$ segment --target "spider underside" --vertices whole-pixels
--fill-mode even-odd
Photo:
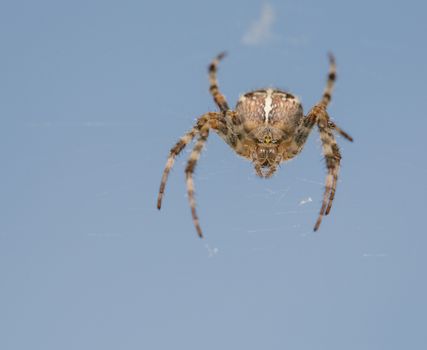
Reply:
[[[279,164],[293,158],[300,153],[314,125],[318,127],[327,169],[326,181],[322,204],[317,220],[314,226],[314,231],[318,230],[323,217],[329,214],[335,194],[340,165],[341,155],[334,135],[335,131],[348,140],[353,141],[351,136],[338,127],[335,123],[331,121],[326,109],[331,99],[333,87],[336,77],[336,67],[334,58],[330,53],[329,58],[330,66],[327,83],[320,101],[304,116],[302,106],[298,98],[287,92],[276,89],[262,89],[249,92],[241,96],[237,103],[235,110],[230,109],[224,96],[219,90],[216,75],[218,64],[225,54],[221,53],[212,62],[209,66],[210,93],[220,110],[219,112],[209,112],[199,117],[193,128],[182,137],[171,150],[162,176],[157,204],[158,209],[160,209],[168,176],[177,155],[195,138],[197,139],[188,160],[185,170],[188,198],[195,227],[199,236],[203,237],[197,213],[194,191],[193,174],[201,152],[211,130],[215,131],[237,154],[252,161],[257,175],[263,178],[270,178],[275,172]]]

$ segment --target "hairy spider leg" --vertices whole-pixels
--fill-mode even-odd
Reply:
[[[331,100],[334,83],[336,79],[336,66],[334,56],[329,54],[330,67],[327,82],[321,101],[312,108],[308,115],[304,117],[297,131],[294,143],[292,144],[290,152],[294,156],[300,153],[314,125],[317,124],[322,144],[323,156],[324,154],[327,170],[327,174],[325,182],[325,190],[319,215],[314,227],[314,231],[317,231],[322,221],[323,216],[328,215],[331,209],[335,195],[341,159],[339,148],[334,136],[333,131],[337,132],[349,141],[353,141],[353,138],[331,121],[326,109],[327,106]]]
[[[333,130],[327,125],[327,113],[324,118],[323,116],[318,117],[318,123],[317,123],[322,143],[322,147],[327,169],[327,174],[325,182],[325,190],[319,215],[314,227],[314,231],[317,231],[320,226],[323,216],[329,214],[335,194],[340,166],[341,157],[337,143],[333,134]]]
[[[205,114],[198,118],[196,125],[188,132],[171,148],[162,176],[158,195],[157,204],[157,208],[161,209],[162,200],[163,198],[165,189],[169,174],[174,164],[176,158],[180,153],[193,139],[196,135],[200,133],[200,129],[205,125],[208,124],[212,127],[217,128],[217,126],[221,117],[219,113],[211,112]]]
[[[174,164],[176,158],[180,153],[184,149],[188,143],[190,143],[198,132],[197,128],[194,127],[182,137],[180,139],[170,151],[162,176],[161,181],[160,187],[157,200],[157,208],[160,210],[165,189],[168,177],[171,170]]]
[[[194,186],[193,175],[198,160],[209,135],[209,126],[207,125],[202,128],[199,133],[199,137],[189,157],[185,171],[188,197],[189,202],[193,219],[194,225],[198,234],[201,239],[203,236],[198,217],[196,210],[196,206]]]
[[[216,57],[208,67],[209,77],[209,81],[210,85],[209,90],[215,102],[223,113],[230,109],[229,108],[228,104],[223,94],[220,92],[216,75],[219,62],[223,59],[226,54],[227,53],[223,52]]]
[[[326,86],[323,93],[322,98],[319,104],[321,104],[326,108],[330,102],[332,98],[332,94],[337,75],[336,72],[336,63],[335,58],[332,53],[329,53],[328,58],[329,56],[329,65],[330,63]]]

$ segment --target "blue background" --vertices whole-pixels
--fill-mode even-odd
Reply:
[[[3,1],[0,6],[0,160],[0,349],[33,349],[422,349],[427,342],[426,229],[426,148],[426,5],[421,1],[269,1],[216,1]],[[170,176],[162,211],[155,209],[159,181],[169,149],[192,126],[197,115],[217,110],[208,92],[207,65],[216,54],[224,49],[229,52],[219,71],[220,86],[232,106],[245,91],[270,85],[286,89],[301,97],[306,112],[321,97],[328,68],[327,51],[336,53],[339,77],[329,111],[338,125],[355,137],[353,145],[339,137],[343,158],[335,205],[317,233],[311,232],[321,203],[325,171],[318,134],[314,131],[301,155],[283,167],[271,181],[257,178],[250,163],[237,157],[219,137],[212,133],[196,170],[195,182],[198,208],[206,239],[198,239],[190,216],[183,173],[188,152],[184,151]],[[268,8],[274,13],[261,40],[249,44],[244,40]]]

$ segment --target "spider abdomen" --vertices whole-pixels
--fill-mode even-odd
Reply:
[[[261,126],[269,126],[279,129],[286,134],[292,134],[294,130],[298,127],[303,116],[303,110],[299,99],[289,93],[275,89],[262,89],[249,92],[241,96],[236,106],[236,115],[246,132],[251,132],[252,130]]]

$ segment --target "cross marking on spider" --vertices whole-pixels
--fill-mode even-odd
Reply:
[[[277,89],[262,89],[249,92],[241,96],[237,103],[235,110],[230,109],[224,96],[219,90],[216,75],[218,63],[226,54],[221,52],[212,62],[209,66],[209,72],[210,92],[220,111],[206,113],[199,117],[194,127],[183,136],[171,150],[162,176],[157,203],[160,210],[167,180],[176,157],[196,136],[197,140],[190,155],[185,169],[187,190],[193,221],[199,237],[203,237],[196,209],[194,190],[193,175],[198,159],[211,130],[215,131],[237,154],[252,161],[257,175],[263,178],[269,178],[274,174],[279,164],[295,157],[300,153],[314,125],[318,127],[327,169],[326,183],[321,208],[316,222],[314,226],[314,231],[318,230],[324,216],[329,214],[334,200],[340,166],[341,155],[334,135],[335,131],[349,141],[353,141],[352,137],[341,129],[331,120],[327,111],[327,107],[332,97],[332,92],[336,76],[336,66],[334,56],[329,54],[330,67],[327,82],[321,100],[304,116],[302,106],[298,98],[287,92]]]

